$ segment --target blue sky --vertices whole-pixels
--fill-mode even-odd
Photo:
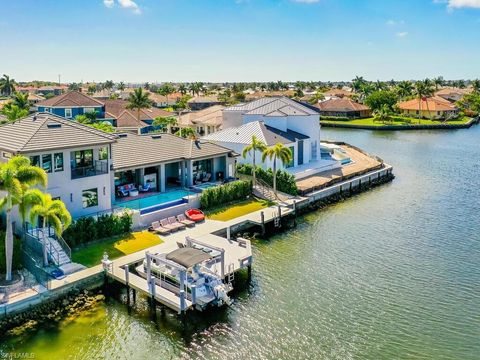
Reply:
[[[56,81],[62,74],[62,81],[150,81],[192,81],[349,80],[358,74],[370,79],[413,79],[442,75],[446,78],[480,78],[480,45],[480,0],[134,0],[0,0],[0,47],[8,50],[8,57],[0,56],[0,73],[8,73],[18,81],[37,79]]]

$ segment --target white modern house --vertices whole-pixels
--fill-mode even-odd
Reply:
[[[250,102],[229,107],[223,110],[223,130],[207,135],[203,139],[214,142],[220,145],[231,149],[240,154],[245,146],[251,143],[252,135],[255,135],[269,147],[280,142],[291,149],[293,156],[293,161],[289,164],[277,164],[279,168],[285,168],[298,178],[341,166],[338,162],[330,159],[326,160],[321,160],[320,143],[320,124],[318,111],[306,105],[285,97],[265,97]],[[263,164],[261,160],[261,153],[256,153],[257,164],[265,168],[272,167],[271,161],[267,159]],[[245,158],[238,157],[238,163],[252,163],[252,155]]]
[[[111,208],[111,145],[116,141],[114,136],[52,114],[39,113],[20,120],[0,126],[0,148],[1,154],[0,161],[5,162],[15,155],[22,155],[30,158],[32,164],[43,168],[48,173],[48,186],[45,190],[54,198],[61,199],[66,205],[73,217],[77,217],[105,210]]]

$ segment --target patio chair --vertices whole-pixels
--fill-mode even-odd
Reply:
[[[169,225],[177,227],[177,229],[185,229],[186,227],[186,225],[179,222],[178,222],[174,216],[170,217],[169,216],[168,221]]]
[[[162,227],[169,230],[173,232],[174,231],[178,230],[178,227],[169,224],[169,223],[168,219],[163,219],[159,221]]]
[[[151,228],[155,233],[160,233],[158,234],[166,235],[170,233],[172,231],[169,229],[162,227],[159,221],[156,221],[152,223]]]
[[[195,222],[186,218],[187,217],[183,214],[181,214],[177,216],[177,221],[187,226],[187,227],[191,227],[195,226]]]
[[[209,182],[211,178],[211,173],[206,173],[202,180],[203,183]]]
[[[151,183],[149,183],[147,182],[144,186],[140,185],[139,187],[139,191],[142,192],[147,192],[151,190]]]

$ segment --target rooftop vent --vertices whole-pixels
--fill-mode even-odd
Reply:
[[[48,125],[47,123],[47,128],[51,128],[49,129],[56,128],[61,128],[61,124],[59,123],[49,123]]]
[[[161,139],[162,137],[162,135],[152,135],[151,138],[154,139]]]
[[[118,137],[122,138],[126,138],[128,134],[124,133],[120,133],[119,132]]]

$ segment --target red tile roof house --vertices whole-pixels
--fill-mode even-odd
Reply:
[[[440,97],[435,96],[421,99],[414,99],[403,102],[401,102],[397,105],[403,115],[429,119],[446,119],[458,117],[459,109],[447,100]]]
[[[315,105],[319,110],[321,118],[323,116],[344,117],[353,119],[358,118],[363,118],[370,117],[372,113],[371,109],[367,106],[356,102],[346,97],[342,98],[335,98],[321,102]]]

